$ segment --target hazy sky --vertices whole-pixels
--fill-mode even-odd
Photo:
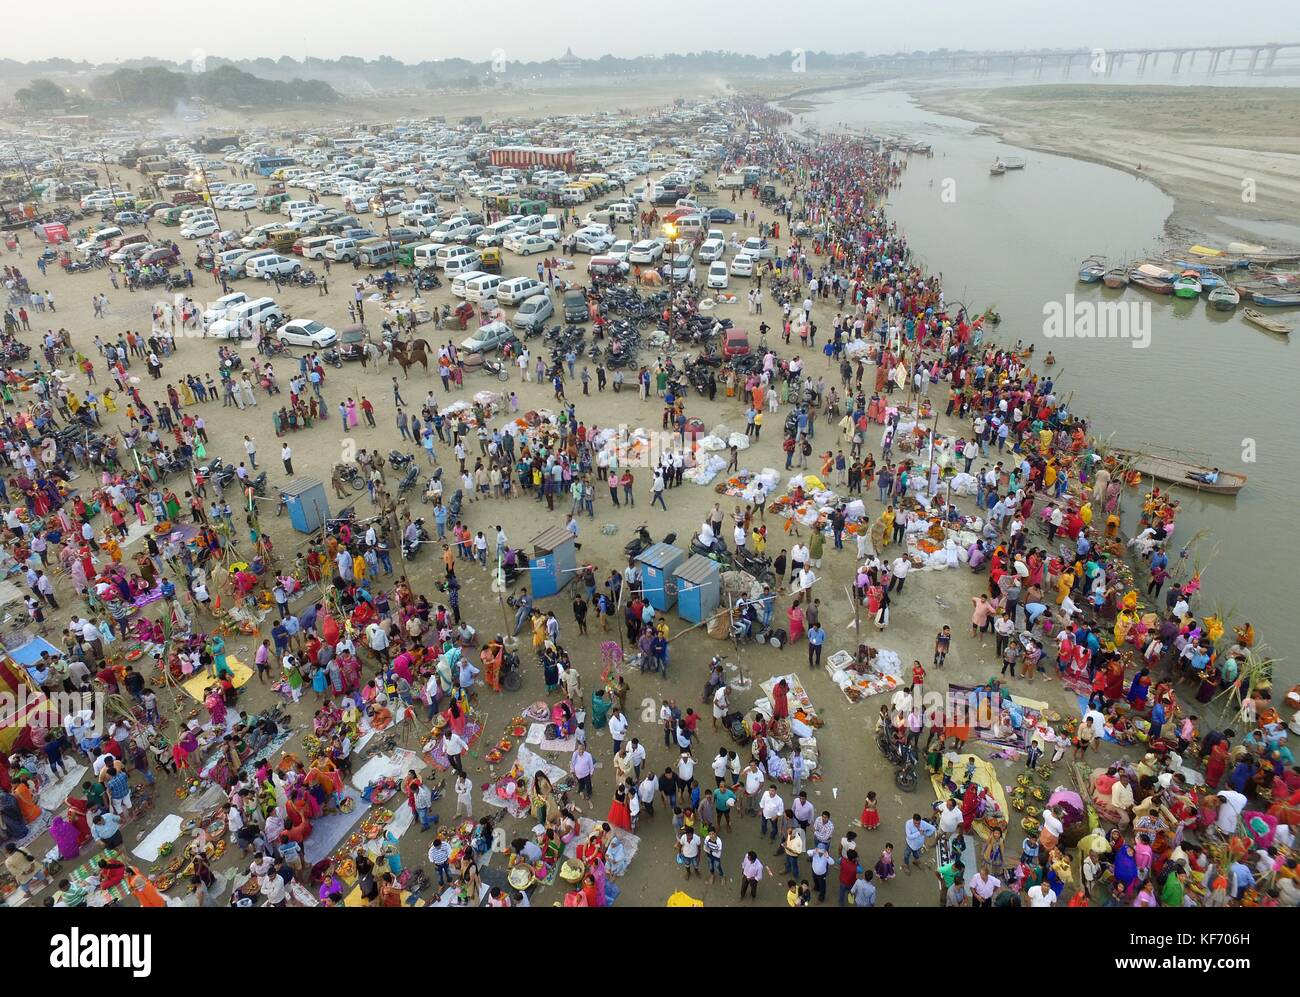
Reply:
[[[373,6],[351,0],[224,0],[194,4],[179,0],[134,0],[125,6],[96,0],[64,0],[58,3],[12,0],[6,6],[1,56],[24,60],[57,56],[101,62],[146,56],[188,61],[196,49],[232,58],[389,55],[408,62],[457,56],[485,62],[499,46],[509,59],[537,60],[560,56],[567,46],[583,58],[608,54],[631,56],[718,48],[759,55],[794,48],[875,53],[934,48],[1086,48],[1300,40],[1300,29],[1277,28],[1294,20],[1293,0],[1259,0],[1248,19],[1226,16],[1222,2],[1187,0],[1172,7],[1115,0],[1069,3],[1064,0],[918,0],[887,4],[876,0],[826,0],[794,8],[787,0],[688,0],[681,4],[622,2],[589,6],[586,2],[539,3],[535,0],[497,0],[481,5],[448,4],[437,0],[390,0]]]

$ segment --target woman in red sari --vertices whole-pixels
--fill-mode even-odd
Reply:
[[[303,803],[303,796],[310,800],[310,795],[304,793],[287,801],[285,806],[286,812],[286,827],[282,835],[282,839],[293,840],[301,845],[311,833],[312,825],[306,814]]]
[[[607,815],[607,820],[610,825],[629,832],[633,831],[631,822],[629,809],[626,799],[626,788],[620,784],[616,790]]]
[[[89,805],[87,800],[76,796],[69,796],[66,801],[66,810],[65,819],[77,829],[79,844],[84,845],[93,840],[87,817]]]
[[[1206,783],[1209,787],[1217,789],[1223,777],[1228,759],[1228,747],[1226,741],[1219,741],[1215,745],[1206,764]]]
[[[970,833],[977,812],[980,796],[980,789],[973,781],[968,783],[962,798],[961,809],[963,820],[963,834]]]

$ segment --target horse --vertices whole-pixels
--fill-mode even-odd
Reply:
[[[389,355],[389,362],[396,360],[402,368],[404,374],[409,380],[409,368],[417,363],[422,364],[427,375],[429,365],[427,352],[422,345],[423,341],[419,341],[415,344],[405,344],[395,340],[391,345]]]

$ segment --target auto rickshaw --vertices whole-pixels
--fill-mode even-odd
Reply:
[[[502,252],[500,248],[494,247],[490,247],[480,251],[480,262],[479,267],[483,272],[496,274],[502,272]]]

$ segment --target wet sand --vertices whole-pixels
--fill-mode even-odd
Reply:
[[[1174,198],[1177,204],[1166,224],[1166,234],[1181,243],[1241,241],[1274,243],[1246,222],[1300,224],[1300,89],[1085,85],[1043,85],[989,89],[915,90],[912,95],[923,108],[975,121],[1010,144],[1101,163],[1149,179]]]

